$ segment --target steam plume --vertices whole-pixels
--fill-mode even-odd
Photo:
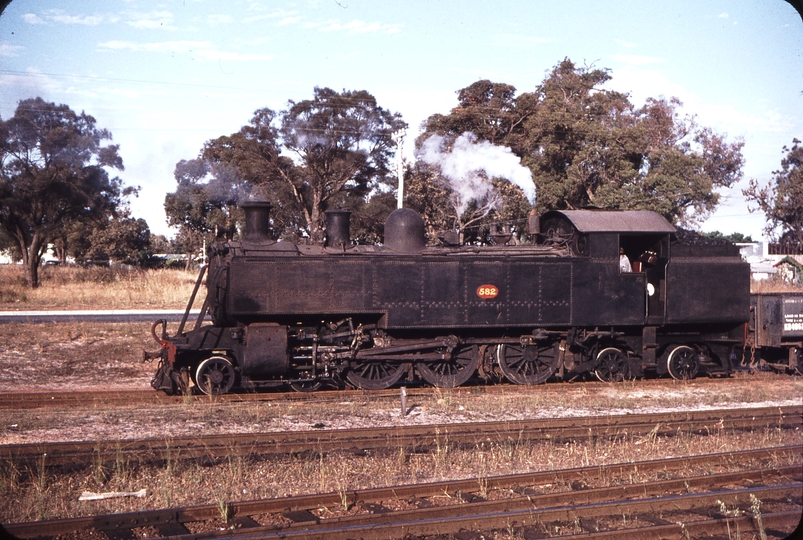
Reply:
[[[531,205],[535,206],[535,188],[529,169],[521,165],[520,158],[516,157],[509,148],[496,146],[487,141],[477,142],[477,137],[473,133],[465,132],[456,139],[450,152],[444,152],[444,138],[439,135],[432,135],[422,145],[419,156],[426,164],[439,166],[442,176],[449,182],[450,186],[457,195],[457,211],[462,215],[471,200],[480,201],[488,200],[497,195],[490,180],[495,177],[502,177],[521,188]]]

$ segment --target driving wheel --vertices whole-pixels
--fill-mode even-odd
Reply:
[[[436,387],[450,388],[462,385],[475,373],[479,364],[479,354],[477,345],[464,345],[454,349],[449,359],[441,361],[418,362],[416,368],[423,379],[428,383]]]
[[[558,362],[557,342],[553,343],[541,343],[525,346],[509,344],[500,345],[498,349],[498,358],[500,370],[508,380],[516,384],[529,385],[541,384],[547,381],[556,371]]]
[[[371,390],[378,390],[385,389],[390,387],[400,380],[409,367],[409,363],[390,363],[380,360],[372,361],[354,361],[346,375],[346,380],[356,388]]]

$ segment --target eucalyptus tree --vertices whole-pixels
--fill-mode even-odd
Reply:
[[[252,193],[271,202],[274,234],[294,237],[321,236],[324,211],[331,208],[352,209],[360,237],[375,238],[381,232],[377,225],[392,208],[387,202],[388,194],[392,190],[391,159],[396,149],[391,134],[405,126],[399,114],[382,109],[368,91],[337,91],[315,87],[312,99],[288,102],[287,109],[278,113],[268,108],[257,109],[251,120],[236,133],[207,141],[198,158],[207,165],[208,178],[217,178],[215,166],[227,166],[236,176],[240,194]],[[192,221],[190,214],[175,210],[178,191],[204,192],[203,182],[195,179],[168,196],[166,203],[173,222],[200,229],[211,227],[204,217],[199,221]]]
[[[515,87],[483,80],[458,91],[458,105],[447,115],[433,115],[426,121],[425,130],[416,143],[420,146],[434,133],[454,139],[466,131],[496,145],[508,147],[530,169],[536,189],[536,205],[539,210],[596,207],[627,209],[653,209],[676,223],[690,225],[707,217],[719,202],[718,189],[734,185],[742,176],[742,140],[728,141],[726,136],[698,124],[695,117],[681,114],[682,104],[678,99],[650,98],[640,108],[632,104],[629,95],[605,87],[612,78],[608,70],[576,65],[567,58],[554,67],[534,90],[516,95]],[[506,199],[503,207],[518,203]]]
[[[13,117],[0,123],[0,225],[19,251],[25,269],[26,281],[31,288],[39,285],[38,267],[48,244],[58,237],[66,223],[89,223],[117,214],[127,196],[136,193],[137,188],[124,187],[119,177],[110,178],[107,169],[123,170],[123,162],[118,152],[120,146],[103,143],[112,139],[110,131],[96,127],[96,119],[84,113],[77,114],[66,105],[57,105],[37,98],[20,101]]]
[[[784,145],[783,150],[786,154],[781,163],[781,168],[773,172],[773,179],[769,185],[761,187],[755,179],[751,180],[747,189],[742,191],[748,200],[758,205],[758,209],[765,213],[767,221],[766,232],[772,237],[784,242],[803,244],[803,147],[800,140],[794,138],[791,149]]]

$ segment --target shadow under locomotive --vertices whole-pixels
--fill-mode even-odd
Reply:
[[[238,388],[288,384],[298,390],[315,390],[323,384],[381,390],[401,381],[422,381],[438,387],[457,387],[476,375],[530,385],[591,374],[604,381],[664,374],[681,379],[730,373],[733,351],[743,344],[743,331],[750,312],[749,265],[741,260],[736,246],[685,245],[674,241],[675,228],[660,215],[647,211],[551,211],[530,220],[533,244],[513,246],[426,246],[423,219],[411,209],[395,210],[386,221],[384,246],[353,245],[349,238],[349,212],[332,210],[326,214],[326,241],[317,245],[272,241],[268,233],[270,204],[263,202],[245,202],[246,229],[243,241],[215,244],[208,267],[201,270],[187,313],[208,269],[205,302],[193,329],[185,331],[187,315],[175,336],[167,335],[165,321],[157,321],[151,330],[162,349],[146,356],[161,360],[151,386],[169,393],[186,392],[192,383],[206,394],[220,394]],[[620,254],[629,263],[620,268]],[[208,314],[212,324],[202,324]]]

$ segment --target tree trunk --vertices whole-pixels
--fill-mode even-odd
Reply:
[[[31,288],[38,288],[39,284],[39,262],[40,258],[38,257],[30,257],[27,264],[25,268],[26,278],[27,285]]]
[[[16,242],[21,255],[27,285],[31,288],[37,288],[39,285],[39,265],[41,261],[41,251],[43,240],[39,231],[35,231],[31,240],[30,244],[27,244],[25,235],[22,230],[17,229],[13,237]]]

